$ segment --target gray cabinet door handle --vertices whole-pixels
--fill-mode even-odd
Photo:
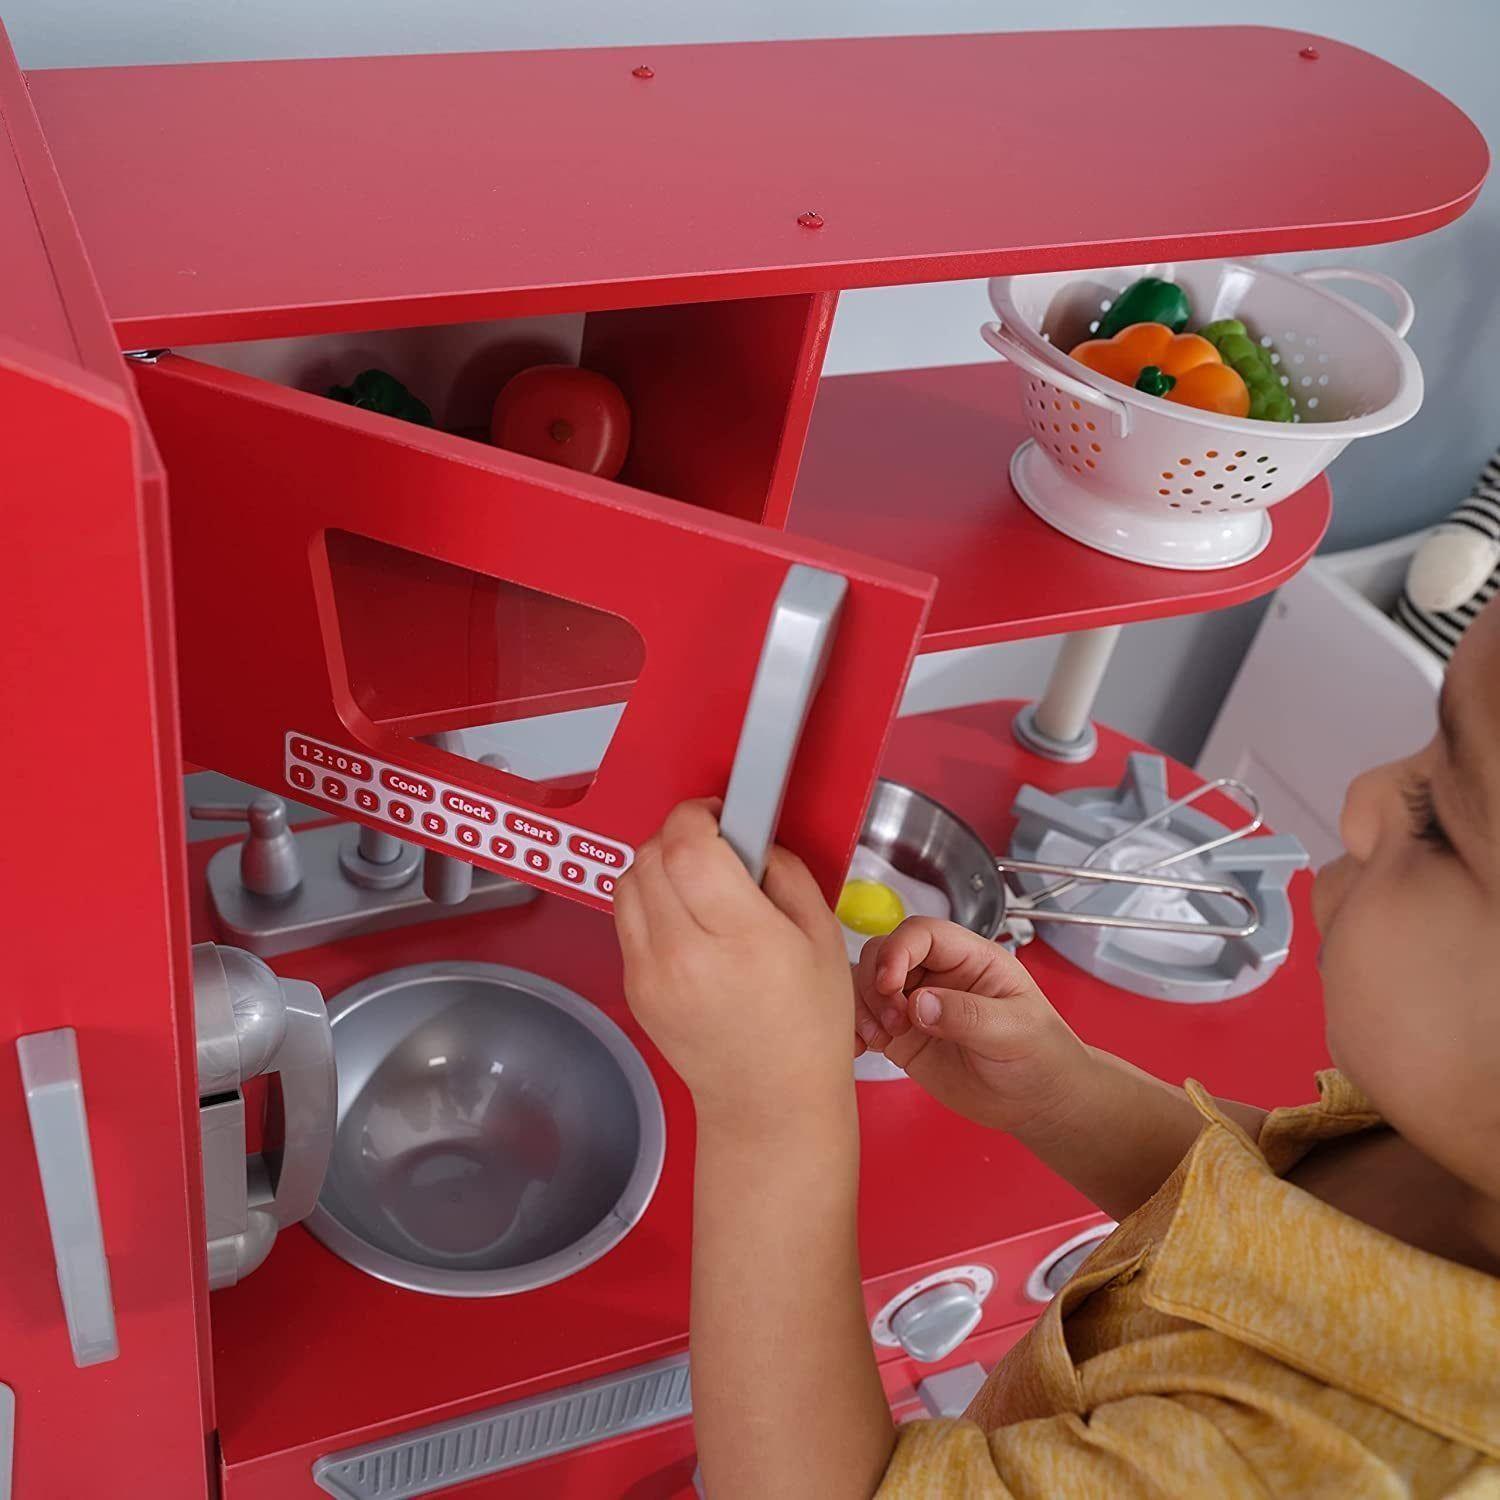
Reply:
[[[65,1317],[75,1364],[81,1367],[115,1359],[119,1353],[109,1271],[105,1250],[75,1032],[71,1027],[19,1037],[16,1045]]]
[[[793,763],[809,708],[820,684],[848,584],[847,578],[802,564],[790,565],[772,611],[745,713],[720,820],[720,830],[757,882],[763,877],[768,849],[773,841]]]
[[[12,1500],[13,1464],[15,1425],[15,1395],[9,1386],[0,1382],[0,1500]]]

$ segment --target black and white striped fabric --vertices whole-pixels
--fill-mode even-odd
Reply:
[[[1469,600],[1452,611],[1434,612],[1417,608],[1403,589],[1393,617],[1421,642],[1445,661],[1449,659],[1461,636],[1480,611],[1500,590],[1500,563]],[[1486,464],[1470,497],[1447,518],[1443,524],[1470,528],[1494,542],[1500,542],[1500,450]]]

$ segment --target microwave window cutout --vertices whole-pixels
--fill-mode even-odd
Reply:
[[[368,720],[392,732],[438,746],[448,754],[506,771],[535,784],[534,795],[549,806],[575,800],[592,781],[646,658],[644,644],[634,627],[618,615],[337,529],[325,535],[329,583],[348,694]]]
[[[382,759],[291,730],[286,736],[285,777],[291,791],[343,803],[397,836],[419,833],[468,860],[609,901],[634,849],[558,815],[585,794],[609,748],[646,654],[638,631],[618,615],[337,529],[325,535],[328,578],[347,693],[360,710],[395,742],[394,754]],[[400,740],[435,749],[448,777],[416,773]],[[526,787],[523,802],[474,787],[496,773]]]

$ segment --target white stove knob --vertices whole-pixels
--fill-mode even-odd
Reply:
[[[907,1355],[921,1363],[936,1362],[952,1352],[976,1327],[982,1316],[982,1300],[972,1285],[962,1281],[946,1281],[922,1291],[903,1304],[890,1317],[890,1331]]]

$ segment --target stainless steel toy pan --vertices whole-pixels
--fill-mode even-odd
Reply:
[[[1250,936],[1259,925],[1259,914],[1252,899],[1239,886],[1177,879],[1150,872],[1129,872],[996,858],[976,832],[947,808],[909,787],[892,781],[878,781],[859,841],[903,873],[938,887],[949,897],[952,920],[990,940],[1005,935],[1008,921],[1051,921],[1234,938]],[[1244,924],[1189,923],[1127,916],[1096,916],[1041,905],[1082,881],[1138,885],[1226,898],[1238,904],[1247,914]],[[1060,877],[1040,891],[1022,898],[1005,883],[1005,871],[1028,872]],[[1225,783],[1213,783],[1179,799],[1135,828],[1162,821],[1172,812]],[[1258,810],[1249,822],[1212,843],[1217,846],[1250,833],[1260,826]],[[1207,850],[1205,844],[1174,856],[1170,863]],[[1235,790],[1253,802],[1253,794],[1236,782]]]

